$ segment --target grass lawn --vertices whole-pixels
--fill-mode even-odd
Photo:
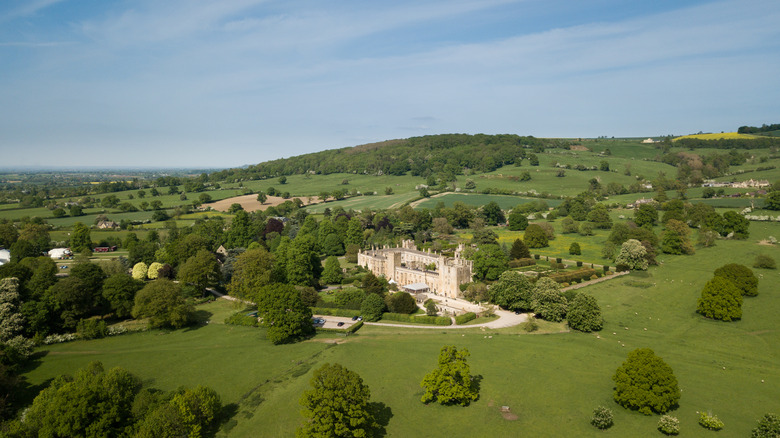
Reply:
[[[707,433],[697,423],[697,411],[709,410],[725,422],[724,436],[746,436],[764,412],[780,412],[780,349],[780,333],[776,320],[780,298],[774,291],[780,276],[777,271],[755,271],[761,279],[758,297],[745,299],[742,321],[723,323],[707,320],[695,313],[696,298],[716,267],[729,262],[751,263],[757,253],[775,253],[776,248],[756,245],[756,241],[778,232],[778,224],[752,223],[749,241],[719,241],[715,247],[698,250],[695,256],[658,256],[662,266],[583,289],[598,298],[606,320],[605,329],[593,335],[566,331],[563,325],[548,326],[545,334],[525,334],[520,327],[501,329],[411,329],[364,326],[356,335],[345,338],[320,335],[308,342],[276,347],[264,340],[262,329],[227,326],[219,323],[236,309],[221,300],[201,307],[212,323],[193,329],[170,332],[147,332],[94,341],[81,341],[42,348],[46,355],[24,376],[36,389],[60,373],[70,373],[92,360],[101,360],[108,366],[120,365],[141,376],[147,384],[164,389],[201,383],[216,388],[226,404],[235,403],[235,414],[217,436],[291,436],[302,419],[298,399],[307,386],[312,369],[326,362],[338,362],[358,372],[370,387],[373,400],[384,404],[391,414],[387,436],[421,436],[441,437],[460,436],[657,436],[658,418],[624,410],[612,401],[612,374],[633,348],[650,347],[672,367],[683,391],[679,408],[671,413],[679,418],[683,435],[702,436]],[[435,366],[439,347],[450,344],[469,349],[472,372],[482,377],[480,399],[467,408],[420,404],[420,379]],[[615,412],[615,426],[602,433],[588,424],[592,412],[597,405],[609,406]],[[503,419],[499,407],[507,405],[517,420]],[[436,428],[425,427],[435,417]]]

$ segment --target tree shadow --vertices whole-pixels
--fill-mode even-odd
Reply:
[[[386,428],[393,416],[392,409],[388,406],[381,402],[370,402],[367,407],[374,417],[378,425],[374,430],[377,437],[385,437],[387,433]]]
[[[237,422],[234,418],[239,410],[239,405],[236,403],[231,403],[224,406],[220,412],[218,421],[213,426],[206,434],[205,436],[210,437],[216,436],[216,433],[221,432],[229,433],[232,428],[236,426]]]
[[[193,331],[203,327],[209,324],[213,316],[212,312],[203,309],[199,309],[192,313],[192,322],[189,326],[185,327],[185,332]]]
[[[471,388],[473,392],[477,394],[477,398],[473,401],[475,401],[479,400],[481,387],[481,383],[483,379],[483,377],[480,373],[480,375],[472,376],[472,381]]]

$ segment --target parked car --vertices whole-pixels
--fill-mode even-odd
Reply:
[[[338,322],[337,325],[339,327],[343,326],[344,324],[344,322]]]
[[[358,320],[358,316],[353,316],[352,319],[353,321],[357,321]]]

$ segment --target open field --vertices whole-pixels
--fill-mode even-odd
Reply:
[[[451,207],[456,202],[461,202],[467,205],[476,206],[482,206],[491,202],[495,202],[504,210],[510,210],[518,205],[530,202],[543,201],[547,203],[550,207],[557,207],[562,201],[558,199],[552,199],[532,198],[504,195],[493,195],[461,193],[449,193],[441,196],[436,196],[423,200],[416,205],[417,208],[424,208],[433,209],[440,202],[444,203],[445,207]]]
[[[690,138],[704,140],[731,139],[739,138],[740,139],[749,139],[756,138],[755,135],[736,133],[738,132],[729,132],[727,133],[717,133],[697,134],[687,135],[675,138],[671,141],[675,141],[681,139]]]
[[[583,289],[598,298],[606,320],[605,329],[595,335],[569,332],[542,335],[524,334],[519,327],[497,330],[465,329],[461,332],[366,326],[349,338],[322,334],[307,342],[275,347],[263,339],[263,330],[219,324],[234,309],[231,304],[220,301],[200,307],[202,318],[212,323],[193,329],[170,332],[154,331],[101,340],[76,342],[45,347],[45,354],[24,376],[35,389],[58,374],[71,372],[93,360],[102,360],[108,367],[120,365],[141,376],[147,384],[164,389],[201,383],[216,388],[226,404],[235,404],[236,413],[217,436],[292,436],[295,427],[303,421],[297,399],[307,387],[312,370],[326,362],[338,362],[358,372],[371,389],[372,400],[383,404],[388,415],[387,436],[440,436],[574,436],[655,437],[658,418],[624,410],[611,400],[612,376],[630,349],[652,347],[673,369],[683,391],[679,408],[671,413],[679,418],[683,436],[704,436],[709,433],[697,425],[697,411],[708,410],[726,422],[722,436],[747,436],[761,414],[780,411],[780,351],[776,347],[780,341],[776,318],[780,305],[780,296],[775,289],[780,277],[777,271],[755,271],[760,278],[758,297],[745,299],[742,321],[723,323],[706,320],[695,313],[695,302],[714,268],[729,262],[750,264],[757,253],[777,254],[777,248],[757,245],[757,241],[779,233],[780,225],[752,222],[749,241],[718,241],[715,247],[698,250],[695,256],[658,256],[662,266]],[[480,399],[467,408],[420,404],[420,379],[435,366],[439,347],[450,344],[469,349],[472,372],[482,377]],[[614,409],[615,427],[600,432],[588,424],[593,409],[600,404]],[[499,409],[506,404],[518,419],[504,420]],[[426,427],[435,417],[436,428]]]

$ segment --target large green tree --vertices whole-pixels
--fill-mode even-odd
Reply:
[[[578,293],[569,305],[567,313],[567,320],[570,327],[578,331],[589,332],[601,330],[604,322],[600,308],[595,298],[590,295],[582,293]]]
[[[512,246],[510,250],[510,255],[511,259],[515,259],[530,258],[531,256],[529,249],[521,239],[515,239]]]
[[[83,252],[92,253],[92,242],[89,228],[84,224],[80,222],[76,222],[73,226],[73,230],[71,234],[70,245],[71,248],[74,253],[85,253]]]
[[[525,212],[517,210],[513,210],[510,214],[508,218],[508,226],[511,231],[521,231],[526,229],[528,225],[527,215]]]
[[[526,229],[524,235],[524,242],[528,248],[541,248],[549,246],[547,234],[541,226],[537,224],[530,224]]]
[[[645,203],[646,204],[641,204],[635,212],[634,217],[634,221],[637,226],[650,228],[658,223],[658,211],[654,205]]]
[[[267,329],[267,338],[275,344],[289,343],[302,338],[314,332],[311,320],[312,316],[311,308],[305,306],[297,289],[293,285],[275,283],[261,288],[255,297],[258,308],[258,313],[261,317],[264,325]]]
[[[483,245],[470,257],[473,261],[473,275],[476,279],[493,281],[497,279],[501,273],[508,269],[508,260],[506,255],[499,245]]]
[[[105,372],[101,362],[92,362],[85,368],[78,371],[73,377],[65,375],[57,378],[35,398],[32,404],[26,412],[22,426],[26,433],[21,436],[62,437],[115,437],[126,436],[125,432],[133,423],[132,409],[134,397],[140,387],[139,379],[123,369],[116,367]]]
[[[360,309],[363,316],[366,321],[377,321],[382,318],[382,315],[386,308],[386,304],[380,295],[373,293],[367,293],[361,304]]]
[[[131,316],[134,303],[135,294],[143,287],[143,283],[125,274],[120,273],[113,275],[104,281],[102,290],[102,294],[104,298],[117,317],[124,318]]]
[[[543,277],[536,282],[531,294],[531,306],[535,312],[545,320],[557,322],[561,321],[565,318],[568,307],[568,303],[566,297],[561,293],[559,284],[553,280],[547,277]]]
[[[724,321],[731,321],[735,319],[740,319],[742,315],[742,311],[741,307],[743,299],[739,289],[730,281],[720,276],[715,276],[706,284],[702,290],[701,295],[697,303],[697,312],[708,318],[716,319]]]
[[[670,366],[668,365],[649,348],[640,348],[629,353],[625,362],[617,369],[613,379],[615,383],[614,398],[617,403],[626,408],[638,411],[646,415],[653,413],[664,413],[676,406],[681,396],[677,380]]]
[[[342,269],[339,261],[336,256],[331,256],[326,259],[324,267],[323,274],[321,279],[324,284],[337,284],[341,283],[343,276]]]
[[[648,266],[648,262],[646,257],[647,251],[640,241],[633,239],[629,239],[622,244],[622,245],[619,253],[615,260],[616,265],[623,265],[632,270],[647,270]]]
[[[689,236],[690,236],[690,230],[687,224],[684,223],[675,219],[670,219],[665,225],[665,229],[662,235],[661,242],[661,248],[664,253],[673,254],[684,254],[689,255],[694,254],[695,250]]]
[[[231,280],[227,287],[227,289],[230,295],[238,298],[247,299],[254,296],[261,288],[272,283],[281,281],[278,269],[276,269],[273,255],[262,247],[245,251],[235,258]]]
[[[464,348],[459,351],[455,346],[443,346],[438,357],[438,367],[424,377],[421,386],[425,391],[421,399],[422,403],[438,402],[443,405],[458,404],[462,406],[466,406],[478,398],[477,386],[471,375],[469,366],[466,360],[469,355],[469,351]]]
[[[132,315],[136,318],[149,318],[149,323],[152,328],[165,327],[180,328],[190,323],[194,313],[194,307],[187,302],[182,293],[181,286],[167,279],[158,279],[146,284],[136,295]]]
[[[177,277],[179,281],[189,289],[194,289],[196,294],[202,294],[208,286],[216,285],[221,277],[220,265],[214,254],[207,250],[201,249],[194,255],[186,260],[179,268]]]
[[[506,271],[501,274],[496,282],[489,288],[490,299],[493,303],[503,308],[514,311],[519,310],[527,310],[531,309],[531,293],[533,286],[527,276],[517,271]]]
[[[296,432],[297,437],[370,437],[374,436],[379,427],[371,408],[370,399],[370,390],[357,373],[348,369],[337,363],[333,364],[327,363],[315,371],[310,382],[312,388],[301,395],[300,403],[304,408],[302,414],[308,419]]]
[[[715,277],[716,276],[722,277],[732,282],[739,290],[742,295],[751,297],[758,295],[758,279],[750,268],[740,264],[730,263],[717,268],[714,272]]]
[[[487,204],[483,206],[481,212],[482,216],[485,220],[486,224],[492,226],[498,225],[499,223],[503,224],[506,220],[503,212],[499,205],[494,201],[492,201]]]

